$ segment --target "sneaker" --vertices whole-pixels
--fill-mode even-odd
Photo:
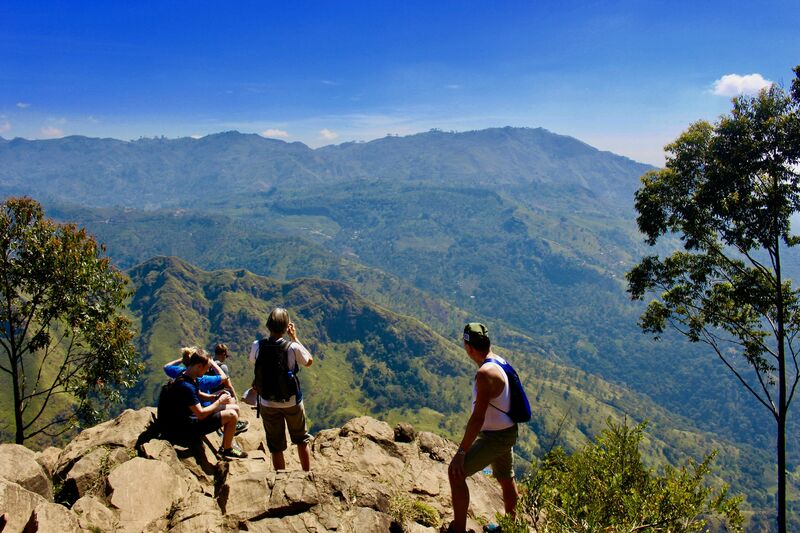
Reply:
[[[249,422],[247,421],[238,421],[236,425],[235,435],[237,435],[247,430],[249,426]]]
[[[235,446],[228,449],[220,448],[219,452],[222,457],[227,458],[238,459],[242,459],[247,457],[247,453]]]

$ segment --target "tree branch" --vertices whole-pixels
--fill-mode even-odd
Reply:
[[[740,374],[727,360],[722,354],[718,347],[710,340],[705,340],[703,341],[710,345],[717,355],[748,391],[777,418],[777,413],[774,408],[774,407],[767,403],[747,382]],[[706,332],[704,329],[703,331],[704,335]]]

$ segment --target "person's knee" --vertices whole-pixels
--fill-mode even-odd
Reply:
[[[232,422],[234,423],[238,421],[238,411],[234,410],[228,410],[226,409],[220,413],[222,418],[223,424],[231,423]]]
[[[465,473],[457,473],[449,469],[448,473],[448,477],[451,485],[464,483],[466,479]]]

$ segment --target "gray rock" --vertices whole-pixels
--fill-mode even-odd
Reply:
[[[396,442],[409,443],[413,442],[416,436],[416,432],[412,424],[406,423],[398,423],[394,429],[394,439]]]
[[[72,502],[90,493],[105,494],[105,481],[108,474],[114,467],[131,459],[129,449],[117,448],[98,447],[80,458],[70,469],[64,482],[63,497]]]
[[[372,509],[359,507],[354,510],[347,513],[344,518],[341,531],[345,533],[384,532],[389,532],[393,521],[390,515],[376,511]]]
[[[393,448],[394,444],[394,432],[388,424],[370,417],[363,416],[348,421],[341,429],[340,436],[362,435],[375,442]]]
[[[229,477],[221,488],[218,501],[225,515],[240,523],[270,517],[298,514],[306,511],[320,502],[319,494],[310,473],[299,471],[262,471]]]
[[[0,509],[4,512],[8,512],[10,516],[8,524],[5,528],[10,532],[21,532],[37,506],[44,503],[49,503],[43,497],[22,487],[16,483],[0,478]]]
[[[298,533],[323,532],[335,530],[327,527],[312,513],[301,513],[303,514],[289,516],[281,518],[267,518],[254,522],[249,522],[246,524],[248,532],[263,533]]]
[[[449,463],[457,449],[455,444],[431,432],[424,431],[419,433],[417,438],[420,450],[429,455],[429,457],[437,461],[445,462]]]
[[[114,513],[96,496],[88,495],[77,500],[72,506],[72,510],[78,517],[80,527],[85,530],[114,531],[118,528],[118,520]]]
[[[141,436],[149,429],[155,421],[155,408],[146,408],[135,411],[127,409],[116,418],[83,431],[65,447],[59,458],[56,474],[65,479],[70,468],[84,455],[101,446],[118,447],[134,450]]]
[[[37,526],[34,530],[40,533],[81,533],[78,517],[67,508],[59,504],[48,502],[41,502],[33,511],[29,520],[29,524]]]
[[[44,468],[46,473],[51,479],[55,474],[58,463],[59,457],[63,450],[60,448],[51,446],[46,448],[40,452],[36,454],[36,461]]]
[[[116,467],[108,476],[109,501],[112,507],[118,511],[120,524],[124,532],[140,532],[150,523],[166,516],[186,493],[185,485],[166,463],[137,457]]]
[[[51,480],[45,470],[36,460],[36,453],[21,445],[15,444],[0,444],[0,476],[10,481],[18,484],[22,487],[41,496],[49,501],[53,501],[53,489]]]
[[[173,532],[192,533],[225,531],[225,520],[217,503],[213,498],[199,493],[193,493],[181,501],[176,511],[171,518],[169,531]]]

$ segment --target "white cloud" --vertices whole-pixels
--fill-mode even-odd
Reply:
[[[19,108],[22,109],[26,109],[30,107],[32,105],[29,103],[19,102],[15,105]]]
[[[195,140],[200,139],[204,136],[200,134],[192,134],[190,137]]]
[[[58,138],[64,136],[64,131],[60,129],[53,126],[46,126],[41,128],[40,133],[41,136],[47,138]]]
[[[752,95],[756,94],[762,89],[771,86],[774,82],[764,79],[762,75],[757,73],[747,75],[727,74],[714,82],[712,93],[719,96],[731,97],[745,94]]]
[[[99,124],[100,122],[101,121],[92,115],[89,115],[86,120],[92,124]]]
[[[326,140],[335,140],[339,136],[337,133],[326,128],[323,129],[319,131],[319,133],[322,138]]]
[[[289,136],[288,132],[283,130],[270,128],[263,131],[261,133],[262,136],[270,138],[288,138]]]
[[[5,133],[11,130],[11,123],[8,121],[2,121],[4,122],[0,122],[0,133]]]

